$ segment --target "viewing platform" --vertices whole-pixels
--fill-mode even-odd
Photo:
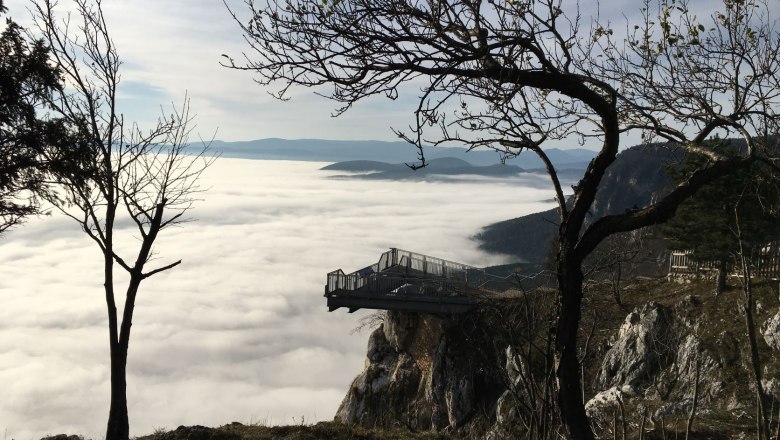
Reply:
[[[344,307],[351,313],[362,308],[427,313],[446,316],[466,313],[481,301],[490,298],[518,296],[521,292],[519,284],[513,279],[488,274],[484,269],[395,248],[382,254],[378,262],[346,275],[341,269],[328,273],[325,291],[329,312]]]

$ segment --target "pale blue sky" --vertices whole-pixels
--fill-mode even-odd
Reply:
[[[150,123],[159,115],[160,107],[180,103],[186,93],[190,95],[193,112],[197,113],[198,132],[204,137],[211,137],[216,130],[216,138],[229,141],[274,137],[289,138],[360,139],[397,140],[390,127],[403,129],[409,125],[419,91],[411,86],[395,102],[380,97],[360,103],[346,114],[335,119],[330,116],[336,106],[334,102],[315,95],[313,89],[293,89],[291,102],[281,102],[270,97],[262,87],[253,82],[251,72],[233,71],[220,66],[221,54],[229,54],[239,60],[247,47],[240,30],[220,0],[109,0],[103,2],[110,29],[123,62],[121,92],[121,109],[128,120]],[[624,21],[623,15],[636,15],[643,2],[621,3],[621,9],[601,4],[601,20],[611,20],[619,29]],[[10,15],[23,24],[28,24],[30,0],[6,0]],[[579,1],[580,11],[585,22],[596,14],[596,0]],[[239,14],[248,10],[243,0],[228,0],[228,4]],[[711,4],[714,0],[694,0],[696,9]],[[572,141],[559,146],[577,147],[576,140]],[[60,6],[64,11],[69,5],[69,1],[62,1]],[[573,8],[576,2],[564,2],[564,7]],[[629,146],[637,141],[627,140],[624,146]]]
[[[224,140],[246,140],[272,137],[291,138],[362,139],[397,140],[389,126],[406,127],[413,104],[402,99],[394,103],[381,99],[359,104],[344,117],[333,119],[330,115],[335,107],[334,103],[313,94],[313,90],[299,89],[293,93],[294,99],[289,102],[281,102],[270,97],[263,88],[253,82],[251,73],[229,70],[219,65],[221,54],[226,53],[239,58],[245,46],[240,29],[220,0],[104,0],[104,11],[109,22],[110,30],[123,62],[120,90],[122,110],[128,120],[147,122],[157,117],[161,107],[180,102],[186,93],[190,95],[193,112],[197,113],[198,132],[208,138],[218,129],[216,138]],[[10,15],[21,24],[29,24],[28,0],[6,0]],[[243,1],[232,0],[237,12],[246,11]],[[61,2],[61,8],[65,11],[69,2]]]

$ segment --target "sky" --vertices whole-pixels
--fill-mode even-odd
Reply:
[[[241,30],[221,0],[112,0],[102,2],[111,34],[123,63],[121,69],[120,104],[126,120],[148,123],[159,115],[160,106],[168,107],[173,103],[178,105],[186,94],[190,97],[193,111],[197,114],[198,131],[204,136],[228,141],[249,140],[275,137],[293,139],[311,138],[365,140],[398,140],[391,128],[405,129],[412,122],[411,115],[416,106],[419,90],[415,87],[407,87],[395,102],[379,96],[357,104],[346,114],[337,118],[331,117],[337,103],[315,94],[313,89],[293,89],[290,95],[292,100],[284,102],[272,98],[262,87],[255,83],[251,72],[233,70],[220,66],[223,53],[241,61],[243,52],[248,49]],[[5,0],[10,16],[23,25],[29,25],[29,0]],[[248,9],[243,0],[226,0],[241,19],[247,15]],[[596,15],[595,0],[583,0],[579,6],[584,17]],[[622,21],[623,11],[609,8],[600,15],[613,14],[613,19]],[[573,141],[560,143],[555,147],[579,147]],[[67,10],[70,1],[61,1],[59,7],[63,11]]]
[[[120,89],[121,109],[127,120],[147,122],[159,115],[160,106],[169,107],[172,103],[179,104],[186,93],[191,99],[192,110],[197,114],[198,131],[205,137],[211,137],[216,131],[216,138],[227,141],[248,140],[276,137],[292,139],[311,138],[363,140],[398,140],[389,127],[406,127],[410,121],[408,116],[413,105],[408,99],[395,102],[379,99],[357,105],[346,117],[334,118],[330,116],[336,106],[333,102],[316,95],[310,90],[295,90],[292,101],[282,102],[273,98],[260,86],[255,83],[250,72],[230,70],[220,65],[222,53],[239,59],[246,46],[241,30],[220,0],[109,0],[102,3],[111,34],[122,60]],[[22,25],[29,24],[28,0],[5,0],[10,16]],[[243,1],[227,0],[238,14],[248,10]],[[60,6],[64,11],[70,2],[62,1]]]
[[[203,137],[231,141],[271,138],[303,139],[398,140],[391,128],[404,129],[410,125],[420,90],[413,86],[404,88],[396,101],[376,96],[358,103],[344,115],[337,118],[330,117],[338,104],[314,93],[315,89],[293,88],[289,95],[292,99],[284,102],[272,98],[264,88],[254,82],[252,72],[232,70],[220,65],[223,53],[240,61],[249,48],[238,25],[221,0],[111,0],[102,2],[110,33],[122,60],[120,89],[120,110],[128,121],[136,121],[149,125],[160,113],[160,108],[180,104],[186,94],[191,100],[191,107],[197,115],[198,131]],[[597,16],[604,23],[611,23],[618,33],[625,29],[626,21],[637,17],[640,1],[635,8],[598,7],[598,0],[582,0],[576,3],[584,23]],[[23,25],[30,25],[29,0],[5,0],[10,16]],[[243,0],[225,0],[240,19],[246,19],[249,11]],[[702,17],[713,0],[690,0],[690,8],[695,11],[702,10]],[[553,146],[561,148],[579,147],[576,139],[555,142]],[[624,147],[639,143],[638,136],[631,134],[625,138]],[[61,1],[58,7],[63,13],[73,4],[69,1]],[[575,2],[563,2],[564,8],[573,14]],[[320,93],[329,93],[326,87]]]
[[[504,263],[507,258],[483,253],[469,237],[486,224],[549,208],[552,190],[538,189],[540,177],[458,182],[362,181],[327,178],[340,172],[319,170],[325,163],[220,159],[205,173],[201,181],[208,190],[192,212],[194,221],[162,232],[157,242],[158,265],[181,259],[182,265],[144,281],[138,297],[128,362],[128,401],[132,435],[146,435],[160,428],[174,429],[180,425],[217,426],[231,422],[281,424],[331,420],[354,377],[364,368],[368,332],[350,334],[368,312],[327,311],[323,294],[327,273],[341,267],[348,273],[378,261],[380,254],[392,246],[477,266]],[[108,407],[108,336],[99,251],[71,220],[60,214],[29,221],[0,238],[0,430],[4,439],[31,440],[58,433],[79,434],[96,440],[103,437]],[[134,227],[117,231],[120,246],[128,252],[137,246]]]
[[[211,187],[193,213],[198,220],[162,234],[159,243],[161,262],[183,258],[183,265],[146,281],[139,298],[129,356],[128,395],[133,436],[185,424],[217,425],[230,422],[279,424],[331,419],[350,382],[363,367],[367,334],[349,334],[365,313],[327,312],[322,295],[326,272],[342,267],[348,272],[373,263],[388,247],[399,247],[481,267],[506,260],[479,252],[469,237],[484,225],[548,208],[552,192],[527,188],[526,182],[438,183],[329,180],[316,163],[265,162],[221,158],[204,176],[204,186]],[[102,439],[108,404],[107,334],[97,249],[67,218],[55,215],[33,220],[0,239],[0,429],[4,439],[29,440],[47,434],[74,433]],[[329,117],[336,105],[308,90],[294,90],[290,102],[278,102],[252,81],[251,73],[226,69],[219,64],[222,53],[239,58],[246,47],[239,28],[220,0],[103,0],[108,26],[123,62],[120,89],[121,109],[127,120],[147,121],[188,94],[201,137],[233,141],[275,137],[298,138],[397,140],[390,127],[407,127],[416,94],[414,90],[395,102],[378,99],[359,104],[341,118]],[[22,25],[29,24],[26,0],[5,0],[11,16]],[[592,14],[591,2],[582,1],[583,15]],[[240,14],[244,1],[227,0]],[[616,20],[625,12],[611,7]],[[131,232],[125,239],[128,247],[134,244]]]

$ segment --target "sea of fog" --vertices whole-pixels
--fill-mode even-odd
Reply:
[[[157,429],[196,424],[215,426],[231,422],[281,424],[331,420],[352,379],[363,369],[368,333],[350,334],[366,311],[349,314],[344,309],[328,314],[323,296],[326,273],[340,267],[350,272],[375,262],[383,251],[393,246],[481,267],[506,262],[504,257],[487,255],[469,238],[484,225],[551,207],[552,190],[538,190],[542,177],[435,182],[340,180],[328,178],[336,173],[318,170],[325,163],[222,159],[206,172],[201,183],[208,188],[192,212],[193,222],[163,232],[157,241],[155,265],[182,259],[182,265],[145,281],[138,297],[129,354],[128,391],[131,435],[145,435]],[[57,433],[80,434],[93,439],[103,438],[108,408],[108,337],[99,250],[69,218],[55,214],[31,221],[0,238],[0,433],[3,439],[30,440]],[[134,230],[124,221],[123,243],[129,250],[137,243]]]

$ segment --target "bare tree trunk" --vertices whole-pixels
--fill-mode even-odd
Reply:
[[[666,430],[664,417],[661,414],[660,418],[661,424],[661,428],[662,440],[666,440]]]
[[[129,440],[129,423],[126,392],[126,374],[127,346],[123,348],[120,343],[118,318],[115,298],[113,269],[114,265],[113,250],[113,226],[116,210],[116,204],[111,201],[115,200],[111,197],[107,207],[106,222],[106,248],[103,253],[104,261],[104,286],[109,324],[110,380],[110,405],[105,440]],[[111,195],[114,187],[110,187]]]
[[[694,384],[694,389],[691,408],[687,422],[686,429],[686,434],[685,439],[688,440],[692,429],[693,423],[695,417],[697,412],[699,389],[700,358],[698,352],[695,359]]]
[[[762,379],[761,364],[758,348],[753,314],[754,304],[754,299],[752,293],[752,283],[751,279],[752,275],[748,258],[745,256],[745,252],[742,233],[741,233],[739,217],[735,208],[736,233],[739,249],[739,261],[741,265],[744,299],[744,310],[746,329],[749,343],[752,373],[756,392],[757,410],[757,432],[759,440],[770,437],[770,432],[766,422],[768,418],[764,392],[761,380]]]
[[[769,438],[769,430],[766,424],[768,417],[766,413],[766,405],[762,383],[761,363],[758,348],[753,315],[753,300],[751,283],[749,277],[751,272],[743,260],[743,276],[746,277],[744,281],[743,289],[745,300],[744,308],[746,329],[749,342],[751,362],[751,366],[756,393],[757,409],[757,426],[759,439]]]
[[[553,346],[553,342],[550,334],[548,333],[546,340],[545,363],[545,373],[544,390],[542,399],[541,427],[541,431],[545,439],[550,437],[553,430],[552,426],[554,406],[550,399],[554,396],[553,387],[553,368],[555,364],[554,359]]]
[[[720,259],[719,264],[715,290],[714,294],[717,296],[721,294],[725,290],[726,286],[726,280],[728,272],[728,261],[725,257]]]
[[[125,301],[120,330],[117,336],[116,327],[116,309],[114,304],[113,313],[113,324],[111,332],[112,337],[110,354],[111,360],[111,391],[109,416],[107,424],[106,440],[129,440],[129,418],[127,402],[126,372],[129,343],[136,298],[140,285],[144,278],[143,269],[150,255],[153,244],[159,231],[159,226],[163,211],[163,205],[158,205],[150,225],[149,231],[144,237],[134,266],[130,271],[130,278],[125,296]]]
[[[119,343],[113,343],[111,349],[111,391],[109,415],[107,425],[106,440],[129,440],[129,422],[127,402],[126,383],[126,374],[127,346],[122,347]]]
[[[619,260],[616,264],[612,274],[612,286],[613,296],[617,305],[622,309],[625,310],[625,307],[622,302],[620,287],[621,280],[622,274],[622,266]]]
[[[130,333],[135,300],[142,278],[139,269],[136,274],[132,274],[129,282],[121,327],[117,340],[112,340],[110,353],[111,369],[111,391],[109,415],[107,425],[106,440],[129,440],[129,417],[127,403],[126,370]]]
[[[591,340],[593,335],[595,331],[596,325],[597,315],[594,313],[592,320],[592,324],[589,332],[586,338],[583,350],[582,355],[578,360],[580,367],[580,382],[582,390],[582,401],[585,402],[586,400],[585,381],[585,362],[588,356],[589,349]]]
[[[559,304],[558,323],[555,344],[556,354],[557,399],[560,410],[560,415],[567,433],[567,438],[574,440],[593,440],[594,436],[587,416],[584,409],[580,379],[576,345],[577,341],[577,334],[581,317],[582,289],[583,277],[580,262],[572,262],[570,256],[564,247],[559,256],[558,271],[559,293]]]
[[[625,408],[622,401],[622,397],[621,399],[618,399],[618,405],[620,412],[621,423],[622,435],[622,440],[627,440],[627,423],[626,419]]]
[[[618,429],[617,427],[618,421],[617,423],[618,418],[617,413],[617,409],[613,407],[613,419],[612,436],[612,440],[618,440],[617,433]]]

